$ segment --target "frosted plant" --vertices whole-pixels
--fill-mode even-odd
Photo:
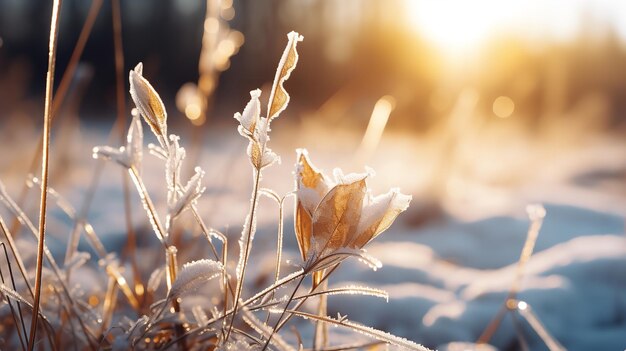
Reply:
[[[295,216],[295,231],[300,250],[307,267],[313,267],[318,270],[332,266],[345,257],[342,253],[360,249],[388,228],[399,214],[408,208],[411,196],[400,193],[398,189],[392,189],[385,194],[373,197],[366,184],[366,179],[371,173],[344,175],[339,169],[335,169],[335,179],[331,180],[317,169],[310,161],[306,150],[299,149],[298,154],[298,161],[296,173],[297,197]]]
[[[251,92],[251,100],[244,109],[242,114],[236,113],[233,117],[240,122],[238,132],[250,141],[246,152],[253,167],[253,186],[250,209],[239,241],[240,247],[240,255],[237,266],[237,284],[234,299],[233,315],[236,315],[244,282],[246,267],[256,228],[256,211],[258,203],[261,174],[262,170],[275,162],[279,161],[279,157],[266,146],[269,140],[270,122],[286,109],[290,98],[284,87],[284,83],[289,77],[296,66],[298,60],[297,43],[304,39],[301,35],[293,31],[288,34],[288,43],[279,62],[270,95],[267,110],[267,117],[261,117],[259,97],[261,93],[258,89]],[[232,329],[234,318],[232,318],[226,336],[228,338]]]
[[[303,350],[302,339],[296,345],[280,331],[293,316],[317,323],[313,349],[325,349],[326,343],[316,344],[318,325],[335,325],[397,347],[421,351],[426,349],[418,344],[348,320],[347,316],[328,317],[325,308],[319,308],[316,314],[304,311],[303,306],[309,299],[340,295],[367,295],[389,300],[384,290],[351,284],[328,288],[328,278],[344,259],[353,256],[375,268],[381,264],[364,252],[363,247],[389,227],[398,215],[406,209],[412,198],[393,189],[383,195],[372,196],[366,182],[371,173],[345,175],[337,169],[332,180],[314,167],[305,150],[298,150],[295,191],[283,196],[260,186],[263,170],[280,159],[269,147],[270,123],[286,109],[290,99],[284,85],[298,62],[297,44],[304,38],[292,31],[276,71],[267,108],[263,117],[259,89],[250,91],[250,100],[241,113],[235,113],[239,132],[248,141],[247,156],[252,167],[253,185],[249,210],[239,241],[240,250],[234,277],[229,276],[228,246],[226,236],[206,226],[197,208],[197,200],[204,192],[203,179],[205,172],[197,166],[190,179],[182,179],[181,173],[186,153],[179,136],[168,133],[167,112],[159,94],[144,76],[141,62],[129,74],[130,94],[136,107],[123,147],[101,146],[93,148],[93,157],[112,161],[125,169],[133,182],[152,228],[162,246],[159,259],[148,272],[132,272],[135,279],[148,278],[147,284],[132,285],[127,282],[126,264],[116,254],[107,252],[92,226],[59,194],[33,176],[28,180],[29,186],[40,186],[85,235],[99,262],[94,268],[105,283],[104,288],[68,286],[70,273],[76,276],[88,268],[91,255],[78,251],[79,232],[69,235],[65,266],[59,267],[45,245],[44,252],[52,270],[44,269],[46,281],[41,309],[36,311],[51,348],[58,349],[72,344],[84,348],[122,349],[241,350]],[[252,292],[244,291],[244,281],[254,237],[258,202],[262,194],[274,199],[279,207],[275,281],[268,286]],[[25,263],[0,218],[0,225],[25,284],[15,284],[11,273],[11,285],[4,281],[0,264],[0,293],[9,304],[15,328],[25,320],[20,305],[26,311],[35,310],[36,304],[31,304],[32,290]],[[175,221],[185,210],[190,212],[205,235],[216,259],[197,258],[179,267],[174,227]],[[304,263],[293,272],[280,275],[284,200],[294,193],[296,197],[295,232]],[[141,174],[144,142],[141,118],[145,121],[158,140],[158,145],[149,145],[150,153],[163,161],[163,191],[167,196],[164,204],[155,204]],[[27,216],[10,198],[0,182],[0,200],[37,237],[36,229]],[[26,329],[23,325],[13,343],[27,345]],[[221,256],[211,242],[213,237],[222,241]],[[359,348],[364,345],[336,345],[335,349]],[[306,286],[305,277],[313,277],[313,284]],[[219,288],[213,283],[221,276]],[[149,248],[141,254],[151,255]],[[5,249],[6,262],[11,266]],[[282,289],[291,289],[286,295]]]

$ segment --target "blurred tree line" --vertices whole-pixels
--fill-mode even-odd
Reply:
[[[422,129],[427,129],[452,110],[460,93],[469,88],[478,92],[478,112],[490,119],[492,102],[499,96],[509,96],[515,103],[515,111],[533,126],[546,119],[562,119],[581,114],[602,120],[605,127],[623,125],[626,108],[626,51],[620,38],[610,29],[603,35],[587,35],[584,27],[576,41],[561,43],[549,42],[539,43],[504,35],[490,42],[482,52],[470,62],[452,69],[427,42],[408,27],[402,19],[402,0],[338,1],[288,0],[235,1],[233,5],[235,13],[229,25],[245,34],[245,42],[239,53],[232,59],[230,69],[222,74],[216,94],[215,118],[229,118],[247,102],[249,90],[270,83],[289,30],[296,30],[305,36],[305,42],[299,47],[301,59],[297,72],[288,84],[293,97],[292,114],[326,118],[338,124],[366,123],[375,100],[389,93],[398,102],[390,125]],[[153,82],[172,111],[176,92],[184,82],[197,80],[199,55],[206,2],[199,0],[122,0],[124,50],[126,70],[143,60],[145,74]],[[0,119],[27,107],[28,115],[40,108],[46,65],[48,27],[51,2],[36,0],[0,0]],[[79,85],[83,98],[79,108],[83,117],[112,119],[115,107],[113,45],[110,1],[105,1],[84,52],[79,76],[84,82]],[[81,0],[64,0],[61,16],[62,20],[57,61],[59,76],[64,71],[92,2]]]

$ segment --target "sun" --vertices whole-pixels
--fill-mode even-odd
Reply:
[[[502,2],[487,0],[457,1],[447,0],[430,1],[411,0],[405,0],[406,16],[411,27],[441,49],[449,53],[459,54],[475,49],[488,39],[498,27],[506,24],[507,18],[511,11],[502,5]]]

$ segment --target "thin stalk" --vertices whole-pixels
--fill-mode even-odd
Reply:
[[[324,348],[327,346],[328,334],[328,330],[327,325],[319,321],[315,321],[315,329],[313,341],[313,350],[317,350],[319,347]],[[318,312],[317,310],[318,315],[323,316],[327,316],[327,300],[328,296],[324,294],[319,296]],[[323,290],[327,290],[328,286],[328,280],[327,280],[320,284]]]
[[[107,263],[105,270],[108,276],[116,281],[122,292],[126,297],[130,305],[135,309],[139,309],[140,305],[125,279],[120,273],[118,269]]]
[[[285,314],[289,306],[289,305],[293,300],[296,293],[300,287],[303,281],[305,276],[302,276],[299,280],[296,286],[290,296],[282,312],[273,328],[262,349],[262,351],[266,350],[269,346],[271,340],[274,334],[276,333],[281,321],[281,320]]]
[[[378,346],[386,343],[380,341],[376,341],[374,342],[370,342],[366,343],[343,346],[328,347],[318,350],[321,351],[338,351],[359,350],[363,350],[376,349],[375,346]],[[303,351],[311,351],[313,350],[303,349]]]
[[[154,205],[151,199],[143,181],[135,167],[131,167],[127,169],[132,181],[135,185],[148,216],[157,237],[167,251],[168,246],[166,239],[166,233],[162,226],[157,213]]]
[[[318,283],[316,286],[312,286],[311,290],[309,291],[309,295],[310,295],[316,291],[324,282],[326,282],[329,277],[339,266],[339,264],[333,266],[323,277]],[[293,314],[289,314],[286,319],[279,324],[277,326],[273,331],[278,332],[293,316]],[[297,304],[295,305],[294,310],[298,310],[307,300],[309,296],[306,296],[302,298],[304,299],[299,300]]]
[[[23,260],[18,250],[11,234],[2,218],[0,216],[0,228],[6,238],[9,247],[17,263],[19,271],[20,271],[30,294],[34,300],[34,295],[32,286],[30,281],[28,277],[27,271],[23,262]]]
[[[287,196],[295,194],[293,192],[288,194],[281,198],[274,192],[268,189],[260,189],[261,193],[275,200],[279,207],[279,214],[277,234],[276,262],[275,271],[275,282],[279,281],[280,275],[280,269],[282,258],[283,235],[284,217],[284,202]],[[270,313],[268,311],[266,318],[265,323],[269,323]],[[273,292],[271,297],[273,299]]]
[[[106,250],[89,222],[87,222],[84,218],[80,219],[76,217],[74,209],[71,206],[61,195],[52,188],[48,186],[48,193],[56,202],[59,207],[68,217],[74,224],[75,229],[72,232],[73,239],[70,239],[70,242],[78,242],[79,237],[77,236],[81,228],[85,232],[87,240],[96,253],[99,259],[106,259],[107,254]],[[138,302],[125,279],[119,272],[117,268],[107,263],[105,269],[107,274],[116,280],[132,307],[136,309],[140,307]],[[38,179],[32,178],[32,184],[41,185]],[[66,277],[70,273],[69,269],[66,269]],[[66,258],[70,257],[74,254],[66,256]],[[91,201],[85,200],[88,204]]]
[[[35,282],[35,294],[33,306],[33,316],[31,322],[31,327],[28,348],[29,351],[33,350],[35,343],[42,284],[42,277],[45,236],[47,193],[49,166],[49,157],[51,122],[51,106],[53,91],[55,64],[58,34],[59,14],[61,6],[62,0],[53,0],[52,16],[51,23],[49,44],[48,67],[46,82],[45,105],[43,135],[42,160],[42,171],[41,175],[42,183],[42,188],[40,201],[39,222],[39,232],[37,256],[37,262]]]
[[[507,311],[507,304],[511,301],[515,301],[523,279],[525,266],[531,257],[545,216],[545,208],[537,206],[529,206],[527,210],[531,220],[531,224],[527,232],[527,236],[519,258],[514,279],[512,283],[507,296],[495,317],[489,324],[480,336],[477,342],[479,344],[488,343],[491,338],[498,328],[503,318]]]
[[[513,323],[514,328],[522,351],[530,351],[528,344],[524,335],[521,323],[519,319],[519,316],[512,311],[510,313]]]
[[[252,192],[252,199],[250,207],[250,214],[248,217],[246,240],[243,253],[240,253],[241,273],[237,280],[237,283],[232,316],[226,335],[225,340],[228,340],[232,329],[238,308],[244,281],[246,268],[251,246],[254,225],[256,218],[255,219],[259,195],[259,187],[261,175],[261,169],[254,169],[254,184]]]
[[[344,319],[337,320],[332,318],[318,316],[314,314],[304,312],[296,310],[287,310],[291,315],[295,315],[307,319],[318,320],[332,325],[345,327],[353,331],[356,331],[368,336],[378,339],[386,343],[395,345],[409,350],[430,351],[429,349],[406,339],[400,338],[393,335],[382,332],[366,326],[347,321]]]
[[[83,323],[79,313],[75,309],[75,305],[69,290],[63,278],[63,275],[59,267],[51,253],[44,242],[44,254],[59,284],[60,284],[65,295],[75,314],[76,319],[78,320],[86,335],[90,334]],[[3,184],[0,181],[0,199],[6,204],[8,208],[28,229],[35,238],[37,240],[39,240],[40,236],[37,230],[32,222],[13,200],[9,197]]]
[[[168,294],[177,276],[178,265],[177,262],[177,250],[175,246],[170,246],[166,251],[166,268],[167,274],[166,278],[167,286]],[[172,306],[175,313],[180,313],[180,304],[179,299],[176,297],[172,299]],[[184,334],[184,330],[183,326],[179,323],[175,323],[175,327],[176,335],[180,336]],[[179,344],[182,349],[186,349],[186,345],[183,339]]]
[[[19,311],[19,319],[16,315],[15,309],[11,300],[8,295],[5,297],[9,306],[16,330],[17,330],[18,336],[22,350],[25,350],[26,344],[24,338],[26,338],[26,328],[24,324],[22,311],[18,300],[16,304]],[[0,243],[4,250],[5,258],[8,266],[10,278],[11,278],[13,290],[16,290],[14,279],[12,272],[11,265],[5,243]],[[0,267],[0,281],[5,284],[4,276]],[[22,328],[20,328],[20,323],[18,323],[18,319],[20,320]]]
[[[105,297],[103,304],[103,314],[101,331],[102,335],[107,330],[112,319],[113,313],[116,303],[116,298],[118,290],[117,282],[114,277],[109,277]]]
[[[534,313],[529,305],[524,308],[518,308],[517,310],[521,316],[525,319],[546,345],[550,351],[562,351],[566,350],[548,331]]]
[[[222,287],[224,291],[224,296],[223,313],[225,316],[228,310],[229,293],[235,295],[229,280],[229,276],[227,272],[226,265],[227,261],[228,243],[227,237],[218,231],[208,229],[203,221],[200,217],[194,204],[192,206],[192,212],[194,216],[200,225],[215,255],[217,256],[217,252],[211,240],[211,235],[216,235],[222,242],[222,254],[221,259],[222,267],[224,267],[222,274]],[[222,327],[222,333],[224,333],[225,326],[226,320],[224,320],[224,324]]]

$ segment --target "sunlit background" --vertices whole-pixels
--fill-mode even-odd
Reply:
[[[584,235],[623,234],[626,193],[626,2],[612,0],[436,0],[264,0],[260,1],[216,0],[121,0],[125,74],[139,61],[167,106],[172,130],[182,135],[189,157],[207,170],[207,193],[202,201],[210,223],[236,237],[243,222],[249,191],[245,144],[237,134],[233,113],[243,110],[252,89],[262,88],[265,102],[288,31],[295,30],[306,38],[298,47],[301,61],[285,86],[292,96],[288,110],[272,125],[272,148],[280,152],[283,162],[267,171],[265,184],[284,194],[293,189],[292,173],[296,147],[307,147],[316,163],[329,173],[335,167],[357,172],[370,165],[377,172],[371,183],[378,193],[395,185],[413,196],[412,206],[383,242],[410,242],[450,267],[497,270],[517,261],[526,234],[525,205],[538,202],[548,205],[548,234],[539,237],[537,251],[544,251]],[[0,177],[13,186],[15,195],[31,164],[42,119],[50,4],[37,0],[0,0]],[[116,105],[113,33],[110,1],[104,1],[54,124],[52,184],[78,202],[91,164],[91,147],[104,142],[115,121]],[[421,319],[428,309],[417,306],[401,323],[379,323],[433,347],[458,339],[474,341],[486,325],[469,323],[464,312],[444,307]],[[609,348],[626,346],[615,330],[626,327],[624,276],[602,298],[615,297],[617,313],[611,321],[596,319],[585,309],[576,317],[594,321],[577,327],[592,334],[578,334],[566,319],[548,317],[547,326],[571,350],[605,341]],[[56,82],[58,88],[93,2],[82,0],[65,0],[62,7]],[[111,227],[104,217],[121,195],[118,180],[110,180],[117,189],[94,208],[94,222],[109,225],[99,231],[112,236],[111,246],[122,241],[123,223]],[[509,333],[493,340],[502,349],[522,349],[509,322]],[[437,317],[453,326],[448,333],[435,328]],[[540,295],[537,310],[549,314],[548,300]],[[259,225],[270,229],[276,219],[269,212]],[[411,300],[407,291],[397,293],[403,303],[425,304]],[[394,267],[394,256],[373,248]],[[454,295],[454,283],[441,288]],[[445,318],[470,325],[464,329]],[[431,261],[409,258],[416,265]],[[146,224],[137,216],[137,226]]]

